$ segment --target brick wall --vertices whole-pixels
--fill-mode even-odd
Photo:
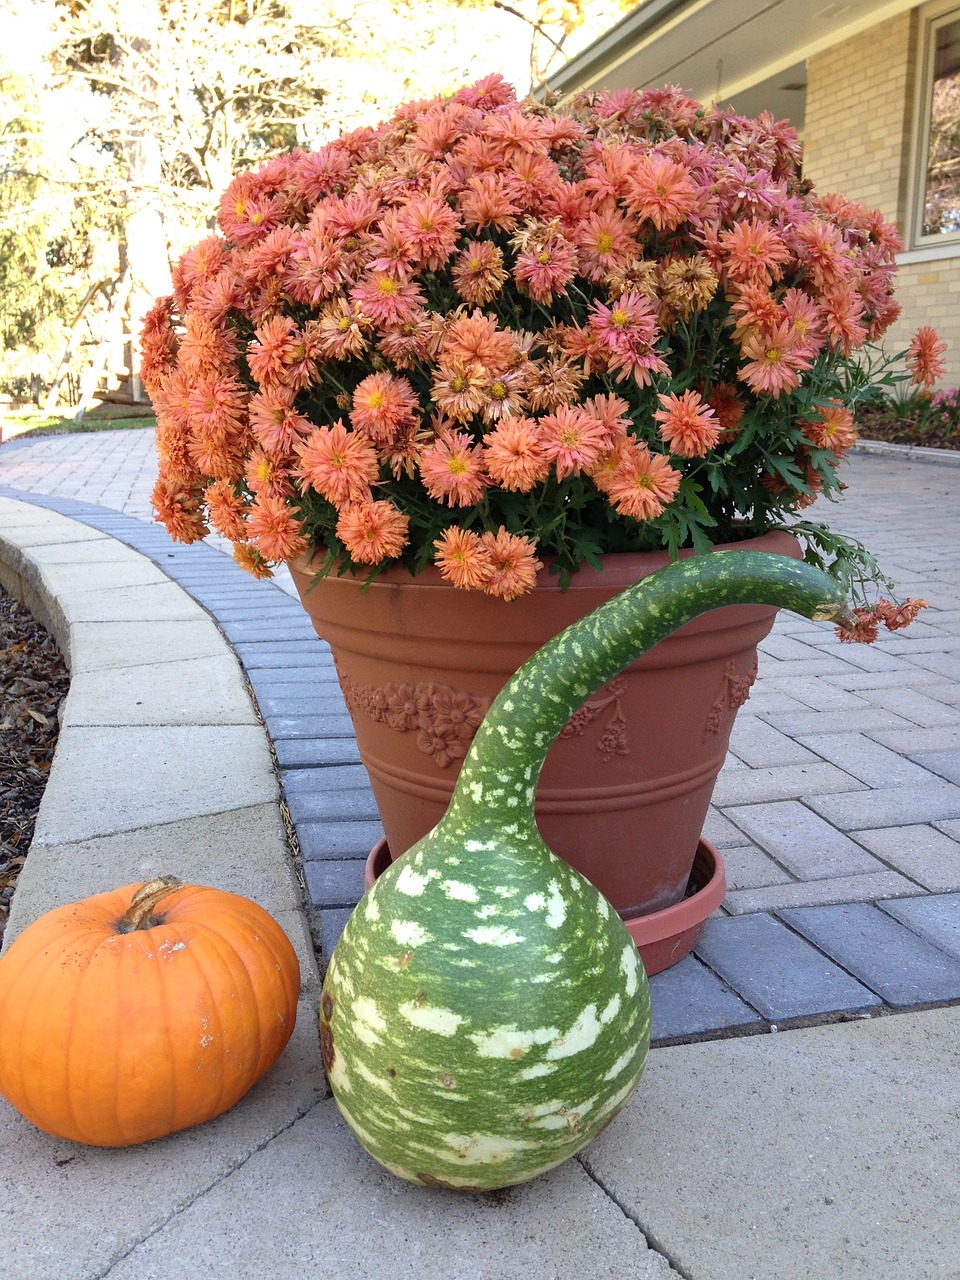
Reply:
[[[808,60],[803,169],[820,193],[840,192],[881,211],[885,217],[904,229],[909,195],[910,149],[918,42],[922,31],[917,9],[877,25]],[[903,349],[919,324],[932,324],[950,345],[943,385],[960,386],[960,256],[904,264],[899,268],[896,296],[903,309],[902,318],[888,331],[883,344],[891,351]]]

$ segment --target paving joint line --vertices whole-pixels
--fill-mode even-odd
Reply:
[[[281,642],[291,646],[286,655],[265,631],[264,639],[232,640],[229,623],[204,598],[205,592],[216,596],[224,589],[214,581],[221,570],[240,572],[223,552],[207,545],[180,547],[142,519],[77,499],[29,493],[0,485],[0,495],[60,513],[116,539],[151,561],[205,610],[237,658],[270,747],[280,793],[281,811],[295,857],[293,861],[303,895],[304,911],[321,968],[347,916],[362,892],[348,893],[339,885],[330,900],[315,901],[308,880],[308,863],[319,878],[324,866],[337,865],[340,870],[359,869],[362,854],[348,855],[338,849],[323,857],[305,857],[297,826],[357,828],[357,834],[378,822],[374,814],[346,818],[301,816],[297,823],[298,795],[287,795],[284,775],[356,765],[353,734],[339,738],[317,734],[315,738],[293,739],[271,730],[271,722],[284,717],[279,713],[263,713],[256,691],[257,671],[281,669],[285,660],[291,668],[322,668],[327,662],[323,649],[295,600],[275,584],[238,580],[235,594],[278,592],[280,612],[293,610],[304,631],[303,639]],[[764,1033],[775,1027],[814,1025],[843,1019],[844,1010],[811,1008],[808,1014],[768,1019],[729,976],[725,977],[695,950],[695,961],[707,972],[721,995],[731,995],[751,1013],[751,1021],[732,1025],[720,1018],[719,1025],[692,1027],[676,1034],[667,1030],[652,1041],[656,1046]],[[799,943],[877,997],[881,1003],[870,1010],[871,1016],[948,1005],[953,999],[923,1000],[903,1007],[890,1005],[867,977],[854,975],[834,956],[791,927],[772,909],[717,918],[720,925],[755,914],[775,923]],[[337,758],[279,765],[275,738],[296,742],[332,741],[346,744],[337,750]],[[952,955],[902,921],[890,918],[916,941],[934,949],[950,964],[958,963]],[[248,666],[249,659],[266,656],[249,653],[251,646],[260,644],[272,651],[271,668]],[[836,903],[825,907],[866,906],[882,911],[878,903]],[[916,897],[933,898],[952,895],[931,893],[919,887]],[[657,998],[666,1013],[670,998],[662,993]],[[823,910],[823,906],[793,909]],[[651,980],[656,988],[661,974]],[[661,977],[669,984],[669,971]]]

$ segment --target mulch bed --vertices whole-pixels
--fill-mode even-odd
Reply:
[[[51,635],[20,605],[0,588],[0,941],[6,924],[16,881],[27,854],[59,733],[59,708],[69,688],[69,673]]]
[[[857,428],[862,439],[890,443],[960,451],[960,432],[953,428],[932,423],[922,427],[915,421],[880,412],[861,411],[857,416]]]

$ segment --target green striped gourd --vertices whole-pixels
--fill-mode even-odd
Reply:
[[[689,619],[721,605],[751,602],[790,608],[809,617],[842,617],[841,590],[829,576],[799,561],[760,552],[727,551],[681,560],[628,589],[542,647],[502,689],[476,735],[444,819],[383,874],[357,907],[331,957],[322,993],[321,1034],[324,1061],[337,1104],[361,1144],[389,1171],[416,1184],[480,1190],[519,1184],[557,1165],[590,1142],[625,1104],[640,1080],[649,1043],[650,1006],[647,980],[636,948],[619,917],[590,883],[550,852],[535,827],[534,792],[547,750],[574,710],[621,669]]]

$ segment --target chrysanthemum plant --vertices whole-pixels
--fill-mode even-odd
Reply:
[[[174,271],[174,296],[157,300],[144,327],[142,374],[157,411],[160,473],[153,499],[158,519],[182,542],[203,538],[211,527],[234,543],[238,562],[258,576],[310,549],[321,572],[374,574],[398,561],[415,573],[433,563],[452,584],[511,599],[531,589],[543,556],[560,580],[609,552],[703,549],[787,526],[801,539],[806,558],[841,577],[860,609],[859,639],[910,620],[922,603],[872,599],[892,587],[864,548],[799,515],[820,495],[840,492],[839,466],[856,439],[856,406],[876,381],[930,384],[941,375],[943,346],[932,329],[919,330],[900,373],[870,352],[900,311],[891,294],[899,235],[881,216],[839,195],[818,195],[801,175],[799,138],[787,122],[745,118],[696,103],[677,90],[588,94],[561,110],[516,95],[498,75],[448,97],[404,105],[386,124],[349,133],[316,152],[294,151],[235,178],[219,204],[219,231],[186,253]]]

